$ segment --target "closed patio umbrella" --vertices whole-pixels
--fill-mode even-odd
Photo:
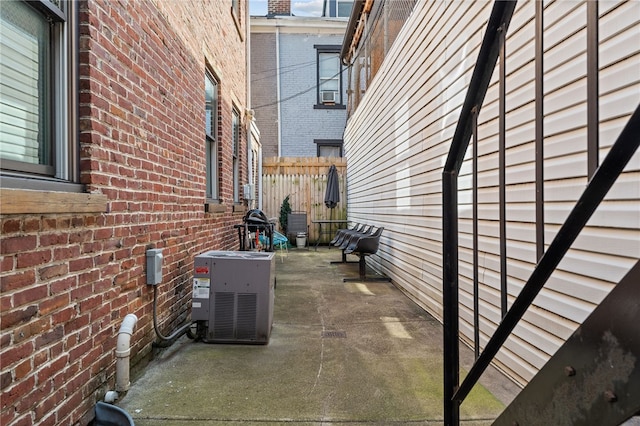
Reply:
[[[331,209],[335,208],[340,201],[339,184],[337,171],[335,165],[331,165],[327,177],[327,184],[324,202],[326,206]]]

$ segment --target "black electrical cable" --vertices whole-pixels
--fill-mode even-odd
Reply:
[[[298,97],[318,88],[318,84],[316,84],[304,90],[279,100],[266,104],[253,107],[254,110],[257,110],[261,108],[272,106],[285,102]],[[338,76],[346,70],[342,69],[339,72],[331,76],[330,78],[334,78]]]
[[[173,341],[187,332],[192,325],[192,322],[189,322],[181,327],[173,333],[168,336],[164,336],[160,331],[158,327],[157,320],[157,285],[154,285],[153,308],[153,323],[155,332],[158,337],[161,341],[160,343],[154,343],[155,346],[161,347],[165,347],[170,345]]]

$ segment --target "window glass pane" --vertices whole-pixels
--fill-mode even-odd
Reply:
[[[209,199],[218,199],[218,164],[217,157],[218,153],[217,136],[218,91],[218,84],[208,72],[205,76],[205,130],[206,136],[205,140],[206,148],[206,197]]]
[[[337,92],[339,89],[339,81],[334,79],[330,80],[321,80],[320,85],[320,90],[323,91],[333,91]]]
[[[341,147],[339,146],[326,145],[322,145],[318,147],[319,149],[319,156],[322,157],[340,157],[341,155]]]
[[[337,16],[340,17],[344,17],[349,18],[351,13],[351,11],[353,4],[353,0],[338,0],[338,5]]]
[[[216,121],[217,113],[217,83],[210,77],[206,75],[205,82],[205,96],[206,130],[206,134],[215,139],[217,125]]]
[[[319,76],[318,87],[320,92],[319,97],[321,103],[341,103],[340,92],[340,64],[339,53],[335,52],[319,52],[318,57],[319,63],[318,67],[319,71]]]
[[[240,129],[239,122],[239,113],[235,110],[233,110],[232,118],[233,134],[233,143],[232,147],[233,155],[237,157],[238,156],[239,142],[239,133]]]
[[[320,63],[319,66],[320,74],[321,78],[336,78],[339,70],[339,58],[337,53],[320,53],[319,56]]]
[[[2,118],[0,122],[0,156],[4,159],[33,164],[52,165],[50,120],[48,118],[50,114],[51,70],[51,43],[50,26],[45,17],[23,2],[3,1],[0,10],[0,111]]]
[[[215,175],[213,172],[215,165],[215,158],[214,154],[215,148],[215,143],[210,138],[206,138],[206,171],[207,175],[206,182],[206,197],[212,199],[216,198],[215,185],[214,187],[213,183],[215,179]]]
[[[234,202],[239,202],[239,160],[238,156],[239,154],[240,132],[240,124],[239,113],[235,109],[232,111],[233,141],[232,149],[233,155],[233,196]]]

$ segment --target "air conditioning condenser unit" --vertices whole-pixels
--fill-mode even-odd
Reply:
[[[273,314],[275,279],[275,258],[273,252],[223,251],[208,251],[195,257],[192,302],[192,320],[197,323],[197,334],[204,342],[247,343],[267,344],[269,340],[273,321]]]

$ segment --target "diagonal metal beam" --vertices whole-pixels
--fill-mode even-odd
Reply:
[[[640,411],[640,338],[640,290],[640,260],[635,265],[518,395],[495,422],[494,426],[526,425],[531,424],[558,425],[619,425]]]

